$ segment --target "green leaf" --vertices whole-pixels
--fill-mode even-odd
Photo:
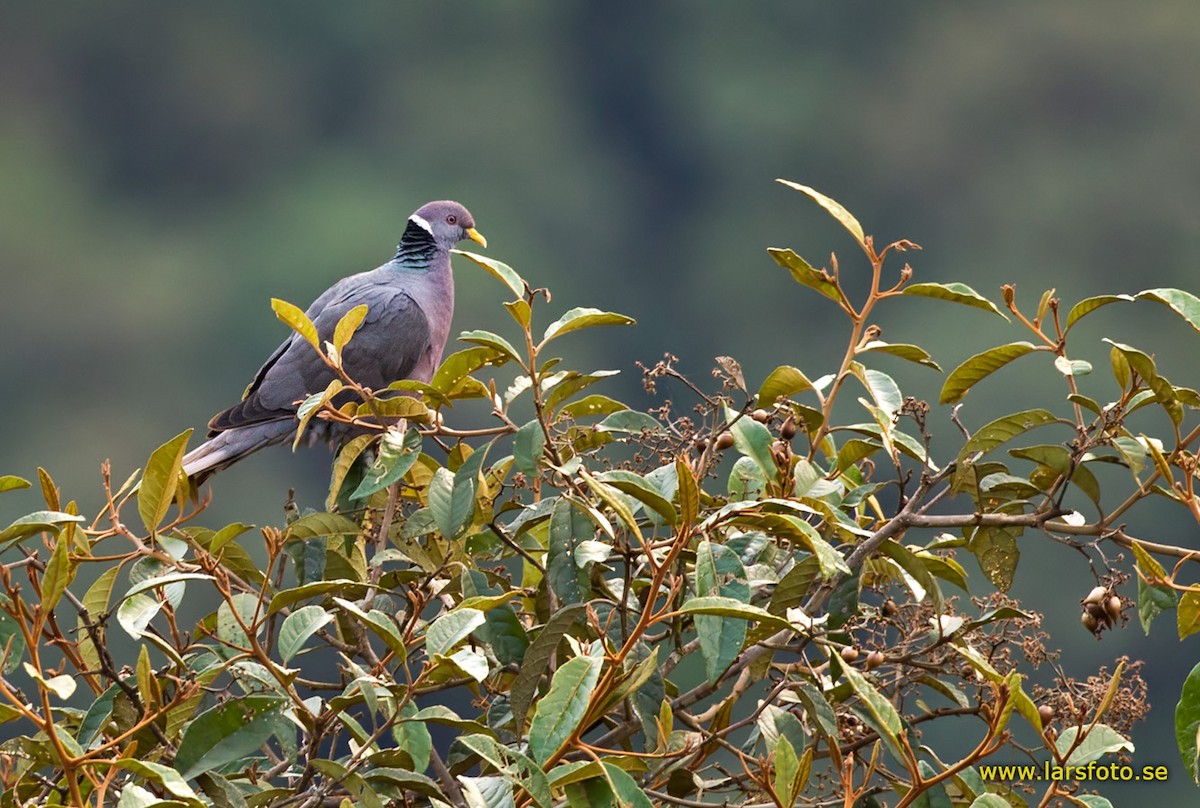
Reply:
[[[365,449],[378,439],[375,434],[363,434],[353,438],[342,446],[334,460],[328,497],[326,501],[326,508],[332,510],[337,507],[344,482],[359,457]]]
[[[931,598],[936,614],[941,614],[943,600],[941,590],[927,564],[929,558],[918,555],[896,541],[888,539],[880,547],[880,551],[895,562],[907,574],[909,587],[918,603],[928,594]]]
[[[1107,294],[1086,298],[1076,303],[1068,313],[1064,330],[1068,330],[1081,318],[1101,307],[1116,302],[1132,302],[1135,298],[1131,296],[1122,294]]]
[[[1186,591],[1180,597],[1177,610],[1177,624],[1179,639],[1183,639],[1200,631],[1200,592],[1192,591]]]
[[[540,422],[535,419],[523,425],[514,436],[513,445],[514,464],[518,471],[530,477],[536,476],[538,472],[538,466],[543,454],[545,442],[545,433]]]
[[[403,478],[419,459],[422,439],[418,429],[409,426],[402,430],[393,426],[387,430],[380,441],[378,454],[374,462],[367,470],[362,480],[350,497],[354,500],[364,499]]]
[[[190,580],[213,580],[213,576],[203,573],[185,573],[173,572],[159,575],[155,574],[148,578],[139,580],[130,587],[123,597],[127,598],[156,588],[168,587],[172,584],[181,583]],[[168,600],[172,602],[172,606],[177,606],[176,599],[168,596]],[[131,581],[134,574],[131,570]],[[181,587],[178,591],[182,593]]]
[[[576,419],[590,416],[607,415],[629,409],[627,405],[621,402],[600,394],[592,394],[584,398],[563,406],[559,412]]]
[[[1006,442],[1034,428],[1057,420],[1052,413],[1044,409],[1031,409],[999,418],[978,429],[964,445],[958,456],[958,461],[961,463],[977,453],[984,454]]]
[[[445,655],[459,642],[469,636],[471,632],[486,622],[485,612],[472,608],[457,608],[438,617],[429,627],[426,633],[426,647],[430,656]]]
[[[352,615],[369,628],[386,643],[400,661],[407,657],[407,646],[393,618],[387,614],[376,609],[372,609],[368,612],[364,612],[352,602],[339,597],[335,597],[331,600],[344,611]]]
[[[696,592],[698,596],[719,596],[750,604],[750,590],[746,570],[737,555],[727,547],[702,540],[696,548]],[[741,652],[747,634],[747,624],[744,619],[728,618],[712,615],[698,614],[694,619],[708,682],[714,684]]]
[[[1139,619],[1144,631],[1148,635],[1152,621],[1160,614],[1176,607],[1178,595],[1166,584],[1150,584],[1139,578],[1137,602]]]
[[[540,347],[550,341],[567,333],[587,328],[604,325],[631,325],[637,323],[633,318],[613,312],[608,312],[593,308],[577,307],[568,311],[546,328]]]
[[[857,353],[878,352],[893,355],[941,372],[941,367],[932,359],[930,354],[921,347],[911,344],[893,344],[873,339],[858,349]]]
[[[822,579],[830,580],[839,575],[850,575],[851,571],[840,552],[821,536],[813,526],[803,519],[788,515],[780,515],[791,529],[788,537],[800,542],[817,558]]]
[[[503,774],[508,781],[522,788],[539,808],[551,808],[553,801],[549,780],[539,765],[525,754],[500,743],[490,736],[482,734],[474,734],[461,737],[459,743],[482,758],[485,762]],[[511,805],[511,788],[506,786],[505,790],[489,799],[485,797],[487,806]]]
[[[6,542],[44,531],[56,531],[63,525],[69,523],[81,523],[86,522],[85,518],[64,512],[50,511],[37,511],[16,520],[0,533],[0,542]]]
[[[1100,795],[1086,794],[1078,794],[1072,798],[1082,804],[1087,808],[1114,808],[1113,803],[1108,799]],[[1007,806],[1009,804],[1003,803]]]
[[[368,312],[368,307],[364,304],[360,304],[347,311],[336,324],[333,337],[333,343],[339,355],[363,322]]]
[[[900,409],[903,403],[903,396],[896,382],[888,375],[880,371],[866,368],[857,362],[851,362],[850,369],[853,375],[858,378],[870,394],[876,405],[884,411],[890,420]]]
[[[162,786],[166,791],[193,806],[203,806],[204,804],[193,790],[186,783],[187,778],[174,768],[136,758],[125,758],[114,763],[117,767],[134,773],[148,780]],[[178,767],[178,756],[174,764]]]
[[[81,747],[86,750],[90,747],[112,715],[113,703],[119,693],[123,692],[119,685],[113,684],[100,694],[89,708],[81,720],[77,734],[77,740]]]
[[[677,485],[677,493],[680,506],[681,519],[683,523],[690,524],[695,522],[699,514],[699,491],[697,482],[691,469],[682,456],[676,458],[675,466]]]
[[[148,459],[137,495],[139,513],[148,532],[154,534],[168,511],[175,496],[182,467],[182,461],[192,429],[187,429],[155,450]]]
[[[646,413],[628,409],[626,409],[609,415],[594,427],[600,432],[618,432],[634,434],[639,434],[643,432],[663,432],[663,426],[658,420]]]
[[[841,204],[810,187],[784,179],[776,179],[782,184],[807,195],[821,206],[853,235],[858,243],[865,248],[865,238],[863,230],[860,224]]]
[[[975,528],[968,543],[968,549],[975,557],[981,569],[992,583],[1002,592],[1007,592],[1011,585],[1020,557],[1017,539],[1023,532],[1020,528],[987,526]]]
[[[868,457],[883,448],[881,443],[854,438],[845,442],[838,452],[835,468],[839,473],[844,471],[863,459]]]
[[[272,308],[278,318],[290,327],[303,338],[315,349],[320,350],[320,344],[317,330],[305,312],[289,302],[280,299],[272,298],[271,303]]]
[[[1105,724],[1097,724],[1088,731],[1086,736],[1065,761],[1067,766],[1083,766],[1106,755],[1124,751],[1131,753],[1135,751],[1134,744]],[[1079,732],[1079,727],[1071,726],[1064,729],[1054,743],[1060,755],[1065,755],[1074,745]]]
[[[940,403],[957,403],[977,383],[1002,367],[1018,358],[1037,349],[1031,344],[1023,341],[995,347],[971,357],[952,371],[943,386],[940,396]]]
[[[546,561],[546,582],[563,606],[585,601],[590,591],[590,566],[578,563],[577,552],[584,541],[593,539],[594,531],[593,523],[580,508],[566,498],[560,498],[554,504],[551,514]]]
[[[605,773],[619,804],[624,808],[654,808],[654,805],[632,777],[623,769],[609,762],[604,761],[603,765]]]
[[[538,702],[538,708],[529,729],[529,745],[531,754],[543,766],[575,731],[584,717],[602,669],[602,659],[586,656],[576,656],[566,662],[554,673],[549,690]]]
[[[798,369],[792,366],[784,365],[774,369],[763,382],[757,394],[757,405],[764,408],[772,405],[780,398],[787,398],[813,388],[811,381]]]
[[[891,745],[897,745],[897,737],[903,728],[900,716],[890,701],[886,698],[857,671],[849,665],[843,663],[840,657],[831,654],[831,660],[850,686],[868,712],[873,717],[880,728],[891,734]]]
[[[311,598],[333,593],[344,596],[353,597],[360,597],[366,593],[368,586],[364,583],[349,579],[332,579],[309,582],[303,585],[280,591],[273,596],[266,612],[268,616],[288,607],[297,602]]]
[[[636,499],[659,515],[666,524],[675,525],[678,521],[678,514],[670,500],[665,497],[659,489],[642,476],[630,471],[617,469],[595,475],[597,479]]]
[[[953,282],[948,284],[930,283],[918,283],[907,286],[902,290],[902,294],[932,298],[954,302],[992,312],[1003,318],[1008,319],[992,302],[980,295],[970,287],[961,283]]]
[[[542,385],[545,396],[544,408],[548,410],[554,409],[578,392],[602,380],[619,374],[618,370],[600,370],[587,374],[581,374],[575,371],[564,371],[543,378]]]
[[[455,249],[452,253],[466,258],[486,270],[503,283],[519,298],[524,298],[529,291],[529,287],[522,277],[510,267],[503,263],[484,256],[469,252]]]
[[[1177,598],[1175,591],[1165,584],[1150,583],[1146,579],[1161,581],[1168,577],[1165,570],[1136,540],[1131,546],[1138,568],[1142,574],[1138,576],[1138,604],[1139,618],[1145,633],[1149,633],[1150,624],[1157,615],[1176,606]]]
[[[174,761],[175,768],[184,779],[190,779],[201,773],[240,761],[254,752],[279,730],[291,725],[283,716],[284,701],[276,697],[256,695],[230,699],[200,714],[185,727]]]
[[[774,779],[773,788],[782,805],[789,806],[794,804],[795,789],[800,767],[799,760],[791,743],[786,737],[781,735],[774,751]]]
[[[1077,377],[1087,375],[1091,373],[1093,369],[1092,364],[1084,360],[1071,360],[1062,356],[1057,356],[1054,361],[1055,368],[1063,375],[1069,377]]]
[[[322,512],[305,515],[290,524],[285,535],[285,540],[306,540],[319,537],[346,536],[357,536],[361,529],[357,523],[340,514]]]
[[[1188,292],[1172,288],[1159,288],[1142,291],[1135,296],[1139,299],[1146,299],[1155,301],[1167,306],[1177,313],[1190,325],[1200,333],[1200,298]]]
[[[502,351],[483,345],[459,351],[446,358],[435,374],[430,383],[433,388],[443,394],[450,394],[463,379],[481,368],[491,365],[496,366],[504,364],[509,361]]]
[[[162,604],[158,599],[144,594],[139,594],[122,601],[117,610],[117,619],[122,628],[135,640],[141,639],[142,634],[149,623],[161,608]]]
[[[300,651],[306,641],[323,627],[334,620],[333,616],[317,605],[308,605],[294,611],[286,617],[279,629],[278,648],[282,659],[286,664]]]
[[[531,322],[531,308],[529,303],[523,299],[507,302],[504,305],[516,323],[523,329],[528,329]]]
[[[1189,673],[1182,687],[1180,698],[1175,710],[1175,728],[1177,744],[1188,774],[1195,783],[1200,784],[1200,772],[1197,765],[1200,754],[1197,743],[1200,732],[1200,664],[1196,664]]]
[[[679,611],[684,614],[709,615],[757,621],[774,630],[794,628],[788,621],[761,608],[732,598],[719,596],[705,596],[691,598],[680,606]]]
[[[293,451],[298,448],[304,436],[305,431],[312,418],[317,415],[328,402],[343,389],[344,385],[340,379],[332,379],[324,391],[310,395],[301,403],[297,411],[298,424],[292,446]]]
[[[1137,372],[1153,392],[1155,398],[1177,427],[1183,420],[1183,409],[1175,389],[1165,377],[1160,376],[1154,361],[1149,355],[1131,346],[1116,342],[1105,338],[1124,359],[1128,366]],[[1115,364],[1113,370],[1118,370]]]
[[[41,583],[42,592],[41,607],[47,612],[51,612],[75,576],[76,568],[71,560],[68,544],[64,537],[59,537],[56,541],[50,559],[47,563]]]
[[[790,249],[769,248],[768,252],[777,263],[787,269],[798,283],[813,289],[829,299],[840,302],[844,297],[833,277],[826,270],[819,270],[811,266],[807,261]]]
[[[747,416],[738,417],[736,412],[726,406],[725,416],[730,425],[730,431],[734,438],[736,448],[742,454],[752,459],[758,466],[767,480],[776,480],[778,472],[771,449],[774,438],[766,426]]]
[[[468,526],[475,509],[475,497],[481,465],[487,453],[486,447],[475,452],[453,473],[443,467],[437,469],[427,488],[428,505],[440,532],[448,539],[457,539]]]
[[[432,738],[426,723],[422,720],[399,721],[393,729],[393,736],[396,740],[398,748],[406,753],[412,762],[412,770],[422,772],[427,769],[432,755]],[[418,716],[418,709],[414,702],[408,701],[399,712],[403,717],[413,719]]]
[[[502,337],[492,332],[484,330],[473,330],[464,332],[459,337],[460,341],[470,342],[488,347],[507,355],[509,359],[519,361],[519,356],[515,347]]]
[[[526,651],[510,690],[510,702],[515,724],[519,732],[523,730],[525,716],[536,692],[538,682],[553,656],[563,637],[568,631],[580,624],[585,613],[585,604],[575,603],[564,607],[557,611],[539,632]]]
[[[13,475],[4,475],[0,477],[0,493],[12,490],[17,490],[31,487],[31,483],[23,478]]]

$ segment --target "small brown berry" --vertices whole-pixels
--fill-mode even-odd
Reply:
[[[883,603],[881,608],[882,614],[886,617],[894,617],[898,612],[898,607],[894,600],[890,599],[890,598]]]
[[[1038,714],[1043,724],[1048,723],[1054,719],[1056,713],[1053,707],[1047,704],[1044,704],[1038,707]]]
[[[722,451],[731,447],[734,445],[734,436],[729,432],[723,432],[717,438],[715,446],[718,451]]]
[[[1099,627],[1099,620],[1090,613],[1085,611],[1081,616],[1081,623],[1090,632],[1095,633]]]
[[[1096,586],[1086,597],[1083,602],[1089,604],[1095,603],[1099,604],[1108,596],[1108,592],[1106,588],[1101,586]]]
[[[797,432],[797,426],[793,416],[789,416],[785,421],[780,428],[780,436],[786,441],[791,441],[795,436]]]
[[[765,423],[770,419],[770,414],[764,409],[760,409],[753,410],[752,418],[760,423]]]
[[[858,659],[859,655],[859,650],[855,647],[851,646],[843,647],[840,652],[841,657],[844,661],[852,663]]]
[[[1116,595],[1111,595],[1105,603],[1105,609],[1109,618],[1113,621],[1119,620],[1122,613],[1122,603],[1120,597]]]
[[[699,452],[703,452],[708,448],[709,442],[707,438],[699,438],[696,442],[696,447]]]
[[[868,655],[866,659],[865,666],[868,670],[872,670],[882,665],[885,660],[883,653],[878,650],[873,650]]]

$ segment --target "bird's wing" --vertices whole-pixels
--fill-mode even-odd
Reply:
[[[359,384],[377,390],[396,380],[406,378],[420,359],[430,348],[430,328],[424,312],[401,285],[376,282],[366,274],[341,281],[320,297],[307,311],[322,342],[332,340],[335,326],[349,310],[361,304],[369,306],[366,318],[343,353],[343,369]],[[275,351],[258,372],[241,402],[216,415],[209,424],[210,435],[240,426],[294,418],[297,403],[308,395],[324,390],[335,376],[306,341],[297,334],[292,334]]]

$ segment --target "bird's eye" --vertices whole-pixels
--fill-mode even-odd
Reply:
[[[457,215],[451,214],[446,217],[446,222],[451,225],[455,225],[457,222]]]

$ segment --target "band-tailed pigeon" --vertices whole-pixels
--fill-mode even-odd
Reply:
[[[353,380],[375,391],[403,378],[429,382],[440,363],[450,326],[455,296],[449,251],[465,237],[487,246],[467,209],[453,201],[435,201],[422,206],[410,217],[394,257],[379,268],[341,279],[316,299],[306,313],[315,326],[322,344],[331,339],[336,325],[349,310],[363,303],[369,307],[366,317],[342,355],[343,368]],[[183,468],[196,484],[261,448],[286,441],[297,430],[296,407],[306,396],[323,391],[336,376],[305,339],[295,332],[279,346],[261,368],[239,403],[219,413],[209,422],[209,440],[184,456]]]

